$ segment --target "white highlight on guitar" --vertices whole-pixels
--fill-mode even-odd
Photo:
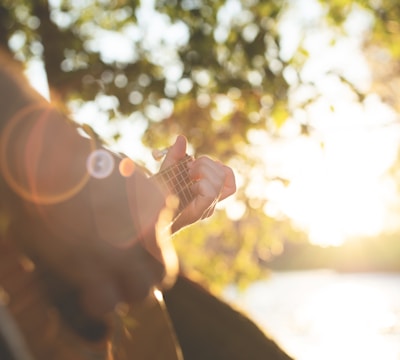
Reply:
[[[28,349],[28,347],[23,336],[20,331],[19,328],[12,315],[4,304],[0,301],[0,334],[6,342],[12,354],[12,357],[19,360],[34,360]]]

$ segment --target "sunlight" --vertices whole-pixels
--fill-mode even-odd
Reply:
[[[33,60],[28,62],[25,73],[30,82],[32,87],[42,95],[45,99],[50,100],[50,93],[47,81],[47,77],[42,61],[38,60]]]
[[[394,324],[395,316],[387,310],[387,304],[383,295],[374,291],[372,288],[364,286],[354,282],[340,282],[321,289],[307,304],[305,308],[301,309],[299,317],[297,320],[300,323],[308,323],[306,325],[315,336],[320,337],[324,337],[339,336],[344,339],[351,337],[353,342],[357,338],[380,332]],[[347,323],[343,327],[343,321]]]
[[[268,333],[275,337],[296,360],[361,360],[398,360],[400,356],[398,307],[399,295],[398,289],[399,279],[398,275],[362,274],[343,274],[327,271],[306,271],[304,272],[293,272],[273,273],[269,279],[252,284],[244,293],[231,287],[225,297],[250,313]]]
[[[290,179],[290,183],[278,201],[283,212],[308,231],[311,242],[320,245],[339,245],[351,237],[378,234],[388,225],[385,220],[388,212],[388,207],[396,193],[395,186],[385,179],[384,174],[396,159],[397,147],[400,136],[398,127],[384,125],[379,107],[368,111],[380,114],[372,126],[368,122],[368,117],[373,117],[372,113],[360,109],[356,117],[352,117],[354,105],[348,104],[346,113],[345,108],[336,115],[319,113],[322,120],[316,123],[315,136],[287,141],[285,152],[279,152],[278,158]],[[267,166],[272,161],[273,147],[268,150],[272,154],[266,161]]]
[[[231,221],[237,221],[242,218],[246,211],[246,206],[243,202],[239,201],[232,197],[224,200],[224,204],[223,205],[225,209],[226,213],[228,217]],[[222,205],[218,205],[219,208]]]
[[[371,16],[361,11],[351,11],[345,25],[348,34],[337,39],[335,32],[321,22],[322,5],[312,0],[294,2],[281,21],[282,43],[282,56],[288,59],[299,44],[305,20],[311,24],[305,34],[304,48],[309,52],[309,59],[303,67],[301,73],[302,81],[312,85],[296,86],[297,77],[288,76],[295,89],[289,97],[294,110],[293,118],[288,120],[280,131],[282,138],[277,141],[267,135],[262,139],[253,139],[259,153],[263,154],[266,168],[275,175],[288,179],[291,183],[286,187],[275,188],[275,193],[268,192],[269,203],[265,210],[270,213],[284,213],[309,234],[310,242],[324,246],[342,244],[351,237],[376,235],[389,226],[388,221],[389,206],[396,195],[395,185],[385,178],[385,173],[396,159],[400,133],[395,113],[376,95],[370,95],[360,103],[353,90],[339,79],[336,74],[341,74],[359,89],[367,89],[371,81],[370,71],[362,52],[362,33],[371,26]],[[299,136],[299,124],[308,124],[310,131],[310,136]],[[302,108],[302,104],[316,95],[320,95],[312,105]]]
[[[295,319],[296,327],[306,328],[311,338],[318,344],[313,350],[309,350],[308,354],[304,358],[310,360],[318,358],[322,352],[328,355],[324,359],[349,359],[354,358],[371,359],[393,359],[394,353],[384,334],[396,324],[396,316],[391,310],[385,294],[376,291],[373,287],[360,284],[354,281],[334,283],[322,288],[299,310]]]
[[[276,218],[281,213],[292,219],[296,225],[307,232],[312,243],[324,246],[332,245],[339,246],[352,237],[375,235],[388,228],[389,208],[397,194],[395,184],[385,174],[396,159],[398,144],[400,140],[400,128],[395,123],[394,114],[377,99],[369,98],[363,107],[350,99],[337,100],[337,110],[333,112],[328,109],[323,98],[308,109],[308,118],[313,130],[309,136],[299,136],[295,119],[288,121],[281,130],[281,137],[275,138],[264,131],[255,131],[248,133],[252,148],[247,150],[250,156],[261,157],[265,164],[265,169],[251,169],[250,183],[246,189],[246,195],[250,198],[260,198],[267,199],[265,213]],[[287,179],[290,183],[286,185],[278,181],[265,182],[265,176]]]
[[[249,139],[252,145],[251,154],[262,157],[265,164],[265,170],[269,177],[282,177],[290,182],[286,186],[278,181],[273,181],[264,186],[265,174],[252,168],[251,182],[245,193],[250,197],[262,197],[268,200],[265,211],[268,215],[276,217],[281,213],[292,219],[296,225],[307,232],[312,243],[324,246],[339,246],[352,237],[375,235],[392,225],[388,223],[390,207],[396,195],[396,186],[385,174],[396,159],[398,144],[400,140],[400,128],[395,123],[395,115],[375,97],[367,98],[363,107],[350,99],[337,99],[335,112],[331,112],[324,98],[316,102],[308,111],[308,118],[313,130],[309,136],[299,136],[295,121],[288,121],[281,130],[281,137],[277,139],[262,131],[255,131],[249,134]]]
[[[334,73],[340,73],[359,89],[367,88],[370,81],[370,71],[362,54],[361,34],[372,25],[370,15],[359,11],[351,11],[344,27],[349,35],[336,38],[335,32],[321,21],[323,9],[319,3],[313,0],[301,0],[291,3],[280,22],[280,30],[282,35],[281,54],[282,59],[290,59],[305,34],[304,46],[310,55],[301,72],[302,81],[307,84],[298,88],[290,94],[290,104],[294,108],[317,93],[322,96],[310,107],[293,111],[294,115],[280,130],[283,139],[276,141],[263,132],[249,134],[253,149],[249,150],[256,155],[263,154],[265,169],[254,170],[246,194],[251,197],[260,197],[268,200],[264,210],[267,215],[278,217],[283,214],[289,216],[296,225],[307,232],[312,243],[325,246],[342,244],[351,237],[377,234],[388,226],[388,204],[392,202],[396,192],[393,184],[383,178],[384,173],[394,161],[400,136],[399,127],[388,124],[395,121],[393,113],[385,106],[377,96],[370,96],[358,105],[354,92],[342,83]],[[188,38],[187,28],[181,23],[171,24],[166,16],[154,12],[154,1],[142,3],[137,13],[140,29],[136,27],[126,28],[124,33],[98,32],[90,44],[105,57],[128,61],[135,58],[135,42],[143,36],[148,50],[157,49],[152,60],[165,67],[170,90],[186,92],[188,88],[177,82],[182,74],[182,65],[172,49],[187,42]],[[141,160],[153,171],[157,166],[141,142],[147,122],[137,114],[111,123],[106,111],[112,110],[118,118],[116,98],[102,96],[94,101],[83,104],[71,102],[71,108],[74,119],[79,123],[89,124],[109,145],[136,160]],[[221,23],[216,33],[217,40],[221,41],[232,20],[240,14],[240,1],[230,0],[218,15]],[[40,62],[32,62],[28,68],[27,73],[34,85],[44,96],[49,97]],[[244,203],[231,201],[227,209],[229,219],[239,219],[245,212]],[[231,103],[222,95],[218,102],[217,118],[231,111]],[[290,185],[267,184],[266,173],[289,179]],[[298,124],[310,124],[311,132],[310,137],[298,136]],[[158,118],[163,115],[160,109],[149,109],[150,117]],[[294,86],[299,79],[288,71],[287,78]],[[132,102],[142,102],[142,95],[132,93]],[[23,39],[17,36],[13,40],[14,47],[20,47]],[[200,81],[209,81],[206,73],[198,73]],[[117,143],[111,137],[117,133],[123,134]]]

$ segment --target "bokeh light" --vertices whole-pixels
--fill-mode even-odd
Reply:
[[[111,154],[107,151],[103,149],[97,149],[90,154],[87,160],[87,170],[91,176],[98,179],[102,179],[108,177],[112,173],[115,164],[114,159]]]

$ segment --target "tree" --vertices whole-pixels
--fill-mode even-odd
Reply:
[[[279,130],[286,121],[296,121],[292,113],[299,108],[306,109],[318,95],[317,91],[294,105],[289,95],[303,86],[313,86],[312,82],[305,84],[301,75],[302,67],[307,60],[307,52],[300,41],[289,55],[283,51],[281,25],[290,4],[276,1],[202,0],[159,0],[144,2],[132,0],[91,0],[80,2],[69,0],[4,0],[0,6],[0,43],[25,64],[37,59],[42,61],[53,98],[66,105],[66,111],[73,106],[78,108],[88,102],[99,105],[111,123],[125,116],[145,122],[144,144],[149,148],[168,146],[178,132],[186,135],[195,154],[207,153],[229,163],[236,169],[240,186],[234,205],[241,210],[235,220],[221,219],[219,213],[204,230],[202,223],[190,231],[190,237],[183,231],[175,242],[184,260],[195,246],[207,255],[186,261],[211,279],[208,269],[222,268],[226,275],[211,280],[215,283],[239,282],[261,277],[267,257],[278,253],[283,238],[295,239],[301,237],[287,219],[278,220],[268,217],[264,210],[269,200],[264,196],[250,194],[248,190],[255,178],[261,178],[265,181],[285,181],[264,166],[262,155],[251,151],[252,137],[257,132],[279,137]],[[331,17],[338,25],[354,2],[337,1],[327,4]],[[299,122],[297,135],[304,136],[310,132],[307,122]],[[105,141],[114,145],[122,135],[118,128]],[[380,12],[381,27],[397,21]],[[124,52],[117,49],[116,43],[122,43]],[[351,85],[341,74],[335,74],[343,81]],[[151,25],[164,30],[156,32]]]
[[[341,1],[339,0],[330,2],[326,4],[327,14],[332,25],[337,27],[343,31],[343,25],[350,14],[357,12],[369,16],[371,24],[369,30],[363,34],[364,50],[365,55],[370,65],[372,73],[372,86],[370,91],[378,93],[382,98],[383,101],[392,107],[398,112],[400,110],[398,101],[399,89],[398,85],[400,72],[399,64],[400,54],[400,24],[399,20],[400,12],[400,6],[396,1],[390,0],[386,0],[377,2],[373,1],[358,0],[354,1]]]

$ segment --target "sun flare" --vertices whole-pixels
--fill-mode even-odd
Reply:
[[[389,225],[386,220],[389,206],[396,194],[395,185],[385,174],[396,158],[400,134],[398,126],[389,125],[392,114],[388,111],[386,117],[382,117],[384,107],[378,102],[370,109],[364,109],[358,105],[350,102],[335,114],[322,112],[314,124],[314,133],[309,136],[289,137],[278,142],[272,140],[260,142],[266,148],[259,152],[264,154],[265,166],[278,169],[290,182],[287,187],[271,186],[270,196],[276,207],[291,218],[298,226],[306,230],[312,243],[324,246],[335,246],[343,244],[346,240],[353,237],[374,235],[379,233]],[[294,125],[287,123],[288,128]]]

